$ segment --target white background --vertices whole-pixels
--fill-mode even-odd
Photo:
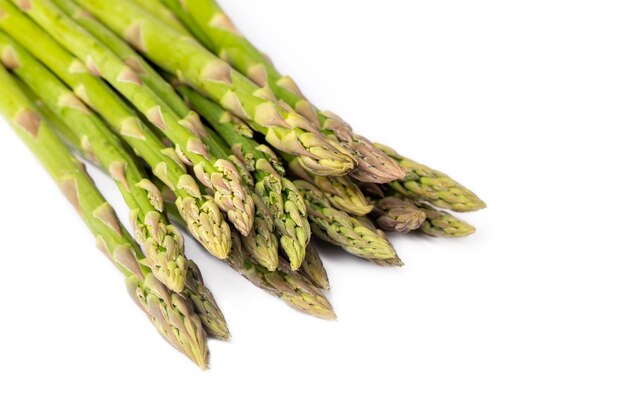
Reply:
[[[340,320],[325,322],[297,313],[209,257],[188,239],[188,254],[198,261],[231,326],[232,342],[210,342],[211,370],[203,373],[164,343],[127,296],[120,275],[95,248],[91,235],[5,123],[0,123],[2,185],[0,257],[2,333],[0,347],[0,416],[107,416],[121,413],[158,416],[187,415],[233,416],[238,415],[306,416],[333,415],[444,416],[626,416],[626,286],[624,268],[625,198],[626,31],[623,1],[356,1],[222,0],[238,26],[296,80],[315,103],[343,115],[359,131],[456,177],[488,201],[489,209],[466,216],[480,231],[467,240],[449,241],[397,235],[390,237],[407,266],[400,269],[382,269],[329,248],[322,249],[334,288],[330,296]],[[122,209],[113,185],[94,172],[106,195]]]

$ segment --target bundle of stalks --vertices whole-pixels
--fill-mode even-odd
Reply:
[[[122,273],[132,298],[150,319],[160,335],[202,368],[208,365],[207,337],[230,339],[228,326],[197,265],[185,256],[184,232],[199,242],[208,254],[222,261],[259,288],[279,298],[298,311],[324,319],[335,319],[334,309],[323,292],[331,289],[327,272],[311,238],[317,237],[382,267],[403,265],[385,232],[416,232],[437,237],[464,237],[476,229],[449,213],[474,211],[486,207],[482,200],[450,177],[365,138],[340,117],[311,104],[291,77],[283,75],[261,51],[242,35],[214,0],[0,0],[0,111],[71,202],[95,236],[97,245]],[[111,205],[104,199],[74,154],[105,171],[118,187],[131,219],[132,235],[123,229]]]

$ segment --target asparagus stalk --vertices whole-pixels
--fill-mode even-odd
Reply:
[[[384,229],[386,225],[392,227],[397,230],[398,226],[406,222],[405,226],[414,223],[406,220],[411,218],[410,212],[419,217],[426,216],[417,229],[426,234],[435,237],[465,237],[474,233],[476,229],[466,222],[445,211],[437,209],[427,203],[404,197],[393,188],[386,187],[384,188],[376,184],[366,183],[360,183],[362,189],[375,203],[377,208],[373,213],[373,217],[376,217],[379,205],[384,201],[393,199],[394,203],[389,207],[394,207],[395,214],[390,215],[391,209],[386,212],[388,218],[382,221],[386,224],[380,225],[380,217],[377,219],[378,225]],[[414,224],[407,229],[414,230]],[[402,218],[406,219],[403,221],[399,220]],[[394,221],[399,223],[393,225]]]
[[[159,74],[138,54],[120,38],[96,20],[87,12],[70,0],[54,0],[67,14],[71,16],[95,37],[108,47],[121,59],[137,72],[146,85],[152,89],[179,117],[189,122],[209,150],[221,159],[230,159],[240,175],[245,186],[250,175],[236,156],[230,154],[228,148],[219,143],[219,138],[203,127],[198,115],[189,108],[176,92],[172,86]],[[256,208],[253,220],[253,226],[248,235],[242,238],[245,247],[261,264],[270,270],[275,270],[278,262],[277,240],[273,233],[273,225],[269,210],[250,191]]]
[[[382,198],[376,202],[375,207],[372,213],[372,217],[376,220],[376,224],[383,230],[400,232],[401,233],[407,233],[418,229],[423,225],[427,218],[426,212],[416,205],[414,201],[398,197],[391,196]]]
[[[84,66],[17,9],[7,0],[0,0],[0,28],[36,57],[69,86],[73,89],[74,93],[104,118],[107,122],[150,167],[154,175],[169,187],[176,194],[176,204],[191,234],[214,256],[223,259],[228,255],[231,243],[230,230],[213,198],[209,196],[203,196],[197,183],[187,172],[174,149],[163,145],[150,129],[145,126],[133,111],[102,81],[90,74]]]
[[[274,232],[274,227],[273,218],[270,210],[266,205],[265,201],[258,196],[254,191],[254,181],[244,162],[240,160],[238,156],[230,152],[229,148],[223,141],[219,135],[210,129],[204,128],[204,132],[201,136],[204,143],[214,149],[219,149],[221,154],[228,155],[228,157],[236,168],[244,182],[243,186],[251,197],[255,205],[255,209],[252,228],[247,236],[242,236],[242,242],[248,252],[262,265],[271,271],[275,270],[278,265],[278,242]]]
[[[230,155],[227,149],[217,142],[217,136],[204,129],[198,115],[190,110],[171,85],[166,81],[138,54],[121,39],[107,28],[91,17],[88,12],[78,6],[70,0],[54,0],[65,12],[71,16],[95,37],[108,47],[121,59],[137,72],[146,85],[156,92],[161,99],[182,119],[188,121],[190,126],[194,126],[196,132],[201,138],[209,150],[221,159],[228,159],[233,163],[241,177],[245,187],[246,180],[250,175],[240,161],[234,155]],[[273,225],[269,211],[262,201],[258,201],[252,192],[248,192],[252,197],[256,208],[253,220],[253,226],[248,235],[242,238],[243,244],[255,258],[264,266],[270,270],[276,269],[278,262],[277,240],[273,233]]]
[[[192,167],[197,178],[214,193],[215,201],[231,222],[245,237],[251,229],[254,209],[253,201],[241,184],[241,179],[235,167],[228,160],[220,159],[207,149],[198,136],[195,126],[189,124],[189,120],[183,120],[152,91],[144,85],[137,73],[100,42],[86,32],[49,0],[30,0],[26,2],[17,1],[19,7],[49,33],[56,40],[81,59],[92,73],[101,76],[130,102],[157,128],[174,144],[179,155],[184,163]]]
[[[197,43],[190,40],[128,0],[78,0],[79,3],[120,36],[124,36],[126,40],[164,70],[177,75],[184,82],[203,92],[228,110],[245,120],[256,130],[263,134],[268,142],[276,148],[288,153],[301,156],[303,165],[314,172],[323,175],[342,175],[353,168],[354,163],[345,150],[331,143],[305,118],[294,111],[274,103],[270,91],[260,89],[253,82],[234,70],[229,65],[212,54]]]
[[[281,155],[287,163],[289,173],[300,179],[307,181],[316,186],[320,189],[335,208],[356,216],[363,216],[372,211],[373,207],[367,200],[357,184],[353,180],[346,176],[339,177],[329,176],[321,176],[310,173],[303,169],[298,160],[292,156],[283,153]]]
[[[9,121],[16,132],[44,166],[64,194],[77,210],[96,238],[97,244],[125,276],[128,290],[135,301],[145,312],[163,337],[202,368],[206,368],[208,357],[206,338],[199,318],[192,310],[186,298],[167,289],[141,263],[140,250],[127,232],[123,229],[112,208],[101,195],[85,171],[81,163],[72,156],[3,66],[0,66],[0,83],[3,93],[0,97],[0,113]]]
[[[372,230],[360,220],[342,211],[335,209],[321,191],[311,183],[301,180],[293,182],[303,195],[307,206],[307,210],[313,233],[320,238],[341,247],[348,252],[356,256],[372,260],[386,260],[396,258],[396,252],[384,236]]]
[[[462,212],[475,211],[486,207],[485,203],[471,191],[458,183],[445,174],[418,163],[403,156],[387,146],[376,144],[377,147],[393,158],[405,169],[407,174],[404,179],[391,182],[389,186],[402,195],[419,200],[424,200],[437,207]]]
[[[327,273],[317,249],[310,243],[307,247],[306,253],[300,272],[310,283],[316,287],[325,290],[330,290],[330,285]]]
[[[384,259],[376,259],[370,260],[374,263],[380,266],[403,266],[404,264],[402,260],[396,255],[395,257]],[[383,238],[386,239],[385,234],[382,230],[377,228],[375,224],[367,217],[359,217],[358,220],[362,225]]]
[[[173,87],[149,64],[131,47],[122,39],[90,15],[86,10],[79,6],[72,0],[53,0],[55,4],[70,16],[94,37],[101,42],[137,73],[143,82],[182,119],[188,120],[187,124],[191,126],[197,126],[200,122],[197,114],[191,112],[184,102],[176,93]],[[149,3],[151,0],[137,0]],[[160,0],[154,0],[158,5]]]
[[[182,292],[187,298],[193,302],[195,312],[199,317],[205,332],[209,335],[222,340],[228,340],[230,335],[226,321],[213,296],[209,289],[204,285],[202,276],[200,271],[196,264],[191,260],[187,260],[188,265],[184,288]],[[26,93],[33,98],[34,103],[52,130],[56,132],[74,148],[83,158],[87,159],[100,169],[102,169],[100,162],[91,155],[87,154],[81,147],[81,140],[69,126],[60,118],[55,114],[27,87],[23,86]]]
[[[322,319],[331,320],[336,318],[332,305],[323,294],[302,275],[298,272],[291,270],[287,262],[282,261],[274,272],[253,261],[241,243],[241,236],[234,232],[233,237],[232,249],[228,257],[225,261],[228,265],[256,286],[278,297],[291,307],[299,311]],[[168,192],[164,192],[166,211],[172,220],[176,222],[182,220],[172,204],[167,201]]]
[[[230,340],[230,332],[228,328],[223,314],[217,304],[214,297],[210,291],[204,284],[201,273],[197,265],[193,261],[189,260],[189,265],[184,294],[187,298],[191,300],[200,319],[204,330],[207,334],[221,340]]]
[[[140,242],[145,251],[147,263],[156,277],[173,291],[179,292],[183,290],[187,267],[187,261],[184,255],[184,247],[183,238],[178,229],[170,224],[162,213],[163,201],[159,190],[146,176],[142,169],[136,165],[133,158],[119,146],[120,140],[60,81],[35,59],[4,34],[0,33],[0,54],[3,64],[12,71],[30,88],[36,90],[45,103],[57,117],[64,119],[79,139],[78,146],[87,147],[92,154],[114,179],[131,211],[131,217],[136,239]]]
[[[382,183],[403,178],[404,172],[398,164],[378,149],[368,140],[362,136],[354,133],[348,124],[330,112],[322,112],[306,99],[292,78],[279,73],[268,57],[253,46],[235,27],[230,19],[214,0],[162,0],[196,38],[210,50],[230,64],[237,70],[246,75],[261,87],[268,88],[283,102],[305,117],[316,127],[322,129],[325,136],[336,138],[343,147],[347,149],[358,165],[350,174],[361,181]]]
[[[280,243],[290,262],[292,269],[297,270],[304,260],[306,249],[310,239],[310,226],[306,217],[306,207],[302,198],[293,183],[284,177],[284,168],[276,155],[267,146],[258,144],[253,138],[253,132],[235,116],[224,110],[217,104],[207,99],[188,87],[180,85],[177,89],[219,134],[230,147],[232,152],[244,162],[256,180],[254,189],[257,194],[266,204],[273,216],[275,226],[280,238]]]
[[[178,31],[182,34],[189,34],[186,28],[178,19],[174,13],[159,0],[131,0],[136,4],[168,24],[168,26]]]
[[[263,200],[259,196],[252,192],[251,194],[256,206],[253,228],[248,236],[242,236],[242,242],[247,252],[262,265],[270,271],[274,271],[278,266],[279,261],[278,250],[278,240],[274,233],[274,229],[273,216]]]
[[[272,272],[261,266],[251,261],[242,249],[238,241],[239,237],[234,234],[233,241],[233,251],[227,260],[230,266],[241,274],[256,286],[280,298],[290,306],[299,311],[322,319],[331,320],[336,318],[332,305],[322,293],[312,285],[299,273],[291,269],[288,263],[281,262],[277,270]]]
[[[426,219],[420,230],[426,234],[435,237],[459,238],[468,236],[474,233],[476,230],[473,226],[447,212],[435,208],[425,203],[415,202],[416,206],[423,210],[426,214]]]
[[[178,24],[184,27],[185,31],[180,33],[191,33],[193,37],[200,41],[201,44],[205,46],[210,44],[210,38],[205,33],[201,27],[197,24],[193,18],[183,11],[184,4],[177,0],[139,0],[141,1],[131,0],[138,4],[144,1],[158,2],[164,8],[174,16],[175,16]],[[158,16],[162,12],[156,13],[145,7],[142,7],[147,11],[158,18],[172,29],[177,29],[177,25],[172,25],[167,19],[163,19]]]

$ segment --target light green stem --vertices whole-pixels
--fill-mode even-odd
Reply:
[[[258,144],[253,138],[253,132],[235,116],[224,110],[220,106],[186,86],[178,86],[177,89],[218,133],[230,147],[231,151],[243,161],[255,178],[254,188],[258,196],[263,200],[273,216],[275,226],[280,238],[281,247],[289,259],[291,266],[294,270],[298,269],[303,261],[310,238],[311,233],[310,226],[306,217],[306,207],[302,198],[291,181],[284,177],[284,169],[278,157],[268,146]]]
[[[175,146],[178,154],[184,163],[191,166],[197,178],[214,193],[215,201],[231,222],[244,235],[248,234],[252,226],[254,203],[241,184],[241,180],[237,171],[230,161],[219,159],[209,151],[199,138],[198,127],[193,124],[194,120],[182,119],[151,90],[145,86],[136,72],[122,61],[102,43],[85,31],[50,0],[30,0],[26,2],[14,0],[26,14],[39,24],[45,31],[82,61],[90,72],[103,78],[140,111],[151,124],[159,129]]]
[[[141,253],[137,245],[121,225],[112,208],[101,195],[85,171],[83,165],[74,158],[2,65],[0,65],[0,86],[2,90],[0,97],[0,113],[9,121],[16,132],[42,164],[67,198],[72,203],[96,238],[97,245],[113,262],[118,269],[125,275],[127,287],[135,302],[143,309],[162,336],[171,344],[185,354],[202,368],[207,368],[208,352],[205,335],[199,317],[194,313],[188,300],[183,296],[170,291],[157,280],[141,263]]]
[[[56,116],[64,120],[78,139],[77,147],[85,149],[87,154],[98,160],[114,179],[131,211],[135,236],[142,245],[147,256],[148,264],[155,276],[173,291],[179,292],[183,290],[187,267],[184,251],[183,238],[178,229],[171,225],[161,213],[163,209],[163,200],[157,187],[152,183],[130,155],[120,146],[121,142],[98,117],[94,114],[59,80],[42,65],[13,41],[0,32],[0,53],[4,62],[29,88],[38,92],[37,94]]]
[[[353,168],[354,163],[351,157],[331,143],[304,117],[292,110],[283,108],[274,102],[270,92],[261,90],[250,80],[232,69],[228,64],[209,52],[198,43],[190,40],[128,0],[78,0],[79,3],[120,36],[124,36],[126,40],[164,70],[176,75],[184,82],[203,92],[228,110],[247,121],[256,130],[263,134],[271,145],[285,152],[302,156],[304,165],[322,175],[341,175]]]
[[[184,289],[182,293],[193,302],[194,308],[202,323],[203,328],[208,335],[224,340],[230,339],[230,335],[226,321],[213,296],[209,289],[204,286],[202,275],[196,264],[192,260],[187,260],[188,265]],[[39,100],[36,102],[38,109],[54,131],[61,135],[66,142],[77,152],[84,158],[89,160],[90,158],[81,147],[80,140],[64,121],[58,117],[42,102],[36,96],[32,91],[27,91],[31,96]],[[102,167],[97,160],[91,160],[92,163],[102,170]],[[174,204],[174,210],[177,210]]]
[[[389,186],[399,193],[407,197],[419,200],[424,200],[437,207],[460,212],[477,211],[487,206],[477,195],[442,172],[437,171],[403,156],[387,146],[377,144],[376,146],[395,159],[408,172],[404,179],[391,182]]]
[[[329,112],[322,112],[307,100],[293,79],[288,76],[284,76],[277,70],[268,57],[252,45],[237,29],[215,0],[162,0],[170,9],[207,48],[262,87],[271,89],[272,93],[280,100],[308,119],[315,127],[321,129],[327,138],[331,138],[343,149],[347,150],[357,163],[356,169],[350,173],[358,180],[382,183],[403,177],[404,172],[395,161],[373,146],[371,142],[360,135],[354,133],[348,124],[337,116]]]
[[[231,243],[230,230],[213,198],[202,195],[198,184],[187,172],[174,149],[163,145],[150,129],[145,126],[130,107],[102,81],[88,72],[84,65],[51,38],[7,0],[0,0],[0,29],[17,41],[68,85],[81,100],[97,112],[151,168],[154,175],[166,184],[176,195],[176,203],[192,235],[211,253],[222,260],[229,252]]]
[[[397,258],[395,251],[390,243],[381,232],[371,229],[369,224],[365,224],[361,220],[342,211],[335,209],[321,191],[311,183],[301,180],[294,182],[305,200],[313,234],[331,243],[339,246],[353,255],[372,260],[387,260]]]

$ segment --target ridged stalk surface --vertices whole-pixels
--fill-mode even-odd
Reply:
[[[74,206],[94,235],[98,246],[124,275],[129,293],[148,316],[161,335],[171,344],[186,355],[202,368],[206,368],[208,360],[208,350],[206,344],[206,337],[199,318],[186,298],[169,290],[154,277],[147,268],[143,267],[139,248],[130,235],[123,229],[112,208],[101,195],[85,171],[83,165],[75,159],[51,129],[33,104],[18,86],[4,67],[0,65],[0,86],[2,90],[0,97],[0,112],[9,122],[19,136],[43,165],[69,201]]]
[[[89,72],[85,66],[29,19],[7,0],[0,0],[0,28],[19,43],[53,72],[67,85],[72,88],[74,94],[101,116],[126,143],[150,166],[152,173],[170,188],[176,194],[176,204],[191,234],[211,253],[222,260],[228,255],[231,243],[230,229],[213,198],[202,194],[198,185],[193,177],[187,174],[186,168],[174,148],[165,146],[161,142],[126,103],[104,82]]]

